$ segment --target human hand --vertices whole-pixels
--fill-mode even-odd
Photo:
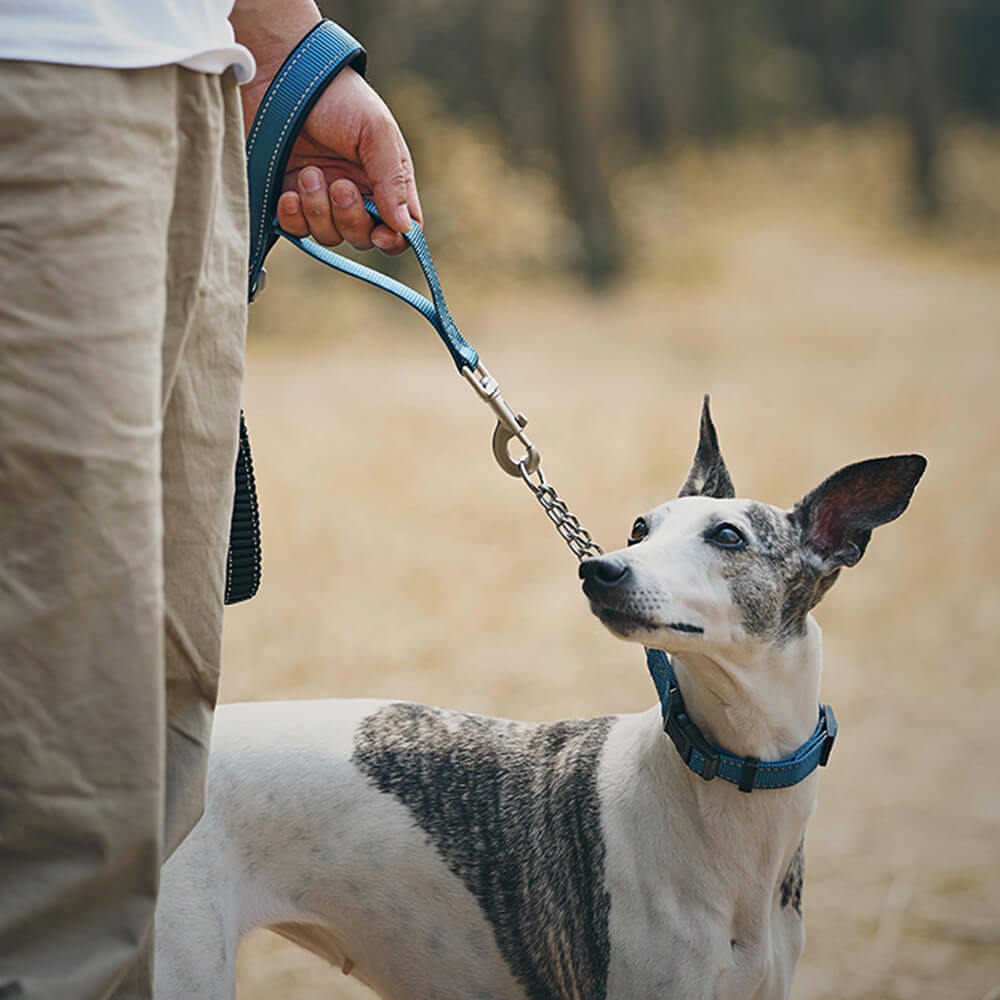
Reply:
[[[302,238],[309,235],[324,245],[338,245],[343,239],[361,251],[375,246],[387,254],[399,254],[407,245],[402,235],[414,220],[423,221],[409,151],[397,123],[383,101],[357,72],[345,67],[328,86],[311,111],[292,150],[284,181],[284,191],[278,202],[278,222],[285,231]],[[364,208],[362,195],[371,195],[385,223],[377,226]]]
[[[288,232],[301,237],[310,235],[323,244],[335,245],[345,239],[358,249],[370,249],[373,244],[389,254],[399,253],[407,246],[401,234],[409,229],[411,217],[419,222],[422,218],[409,151],[389,108],[354,69],[345,68],[328,84],[310,113],[292,149],[278,206],[278,223]],[[259,69],[255,79],[241,88],[245,127],[249,130],[265,92],[290,50],[321,18],[313,0],[236,0],[230,17],[237,39],[253,52]],[[376,226],[362,205],[362,194],[372,196],[385,224]]]
[[[309,114],[291,152],[278,205],[278,222],[285,231],[300,237],[310,236],[326,245],[337,245],[344,239],[359,250],[374,246],[393,255],[407,248],[402,233],[408,231],[412,219],[423,222],[409,151],[391,112],[362,76],[350,68],[343,68],[327,86]],[[236,0],[230,17],[236,37],[254,53],[259,74],[241,89],[245,127],[250,129],[263,95],[291,49],[321,18],[313,0]],[[385,224],[376,226],[362,204],[362,195],[371,195]]]

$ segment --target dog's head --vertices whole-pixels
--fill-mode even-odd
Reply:
[[[864,554],[873,529],[902,515],[927,462],[922,455],[905,455],[861,461],[837,471],[788,510],[750,500],[738,499],[720,451],[706,396],[701,419],[700,438],[692,466],[677,498],[635,519],[626,548],[581,563],[580,574],[594,614],[617,636],[673,652],[723,653],[733,657],[749,643],[784,644],[805,632],[808,615],[846,566],[854,566]]]

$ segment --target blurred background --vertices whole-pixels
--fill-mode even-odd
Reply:
[[[621,545],[635,515],[677,493],[694,449],[701,395],[710,391],[722,446],[740,494],[787,506],[840,465],[873,455],[922,450],[930,467],[903,519],[878,531],[861,565],[846,572],[817,611],[825,636],[824,700],[834,704],[842,729],[807,837],[806,949],[792,993],[796,1000],[997,1000],[1000,996],[1000,780],[995,773],[1000,699],[1000,5],[996,0],[622,0],[342,1],[325,9],[367,45],[370,79],[395,112],[412,147],[431,246],[456,320],[529,423],[549,478],[605,549]],[[422,319],[399,303],[280,247],[270,256],[268,290],[253,307],[245,402],[254,445],[264,529],[264,582],[258,598],[227,613],[223,700],[373,696],[410,699],[491,714],[541,720],[644,709],[655,701],[640,649],[613,640],[589,614],[571,557],[524,486],[499,471],[488,449],[492,423]],[[257,931],[240,951],[240,999],[363,1000],[365,989],[273,935]],[[371,261],[414,284],[421,279],[411,259]]]

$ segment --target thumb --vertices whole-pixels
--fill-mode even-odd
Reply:
[[[394,120],[390,117],[371,126],[359,147],[361,163],[371,183],[373,199],[384,222],[398,233],[405,233],[411,228],[412,220],[421,221],[421,212],[409,150]]]

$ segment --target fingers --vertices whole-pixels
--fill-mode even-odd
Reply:
[[[386,109],[386,116],[375,116],[366,129],[358,148],[362,165],[371,181],[374,201],[385,223],[398,233],[408,232],[412,220],[423,221],[409,150],[396,123]]]
[[[308,225],[301,211],[301,202],[298,193],[291,191],[286,191],[279,199],[277,210],[278,223],[283,230],[295,236],[303,238],[309,235]]]
[[[333,246],[339,244],[343,238],[334,222],[329,194],[322,171],[315,167],[307,167],[299,173],[297,181],[301,204],[301,210],[307,223],[309,232],[316,241],[324,245]]]
[[[364,206],[363,198],[359,189],[353,181],[343,178],[336,180],[327,187],[321,170],[308,166],[301,171],[296,183],[297,190],[284,192],[279,200],[277,212],[279,225],[289,234],[302,238],[310,236],[322,245],[335,246],[345,240],[358,250],[370,250],[374,246],[389,255],[399,254],[408,247],[404,237],[385,224],[376,225]],[[319,188],[315,187],[318,176]]]
[[[360,191],[352,181],[345,179],[338,179],[329,186],[329,199],[333,214],[334,225],[348,242],[358,250],[367,250],[372,248],[373,221],[364,206]]]

